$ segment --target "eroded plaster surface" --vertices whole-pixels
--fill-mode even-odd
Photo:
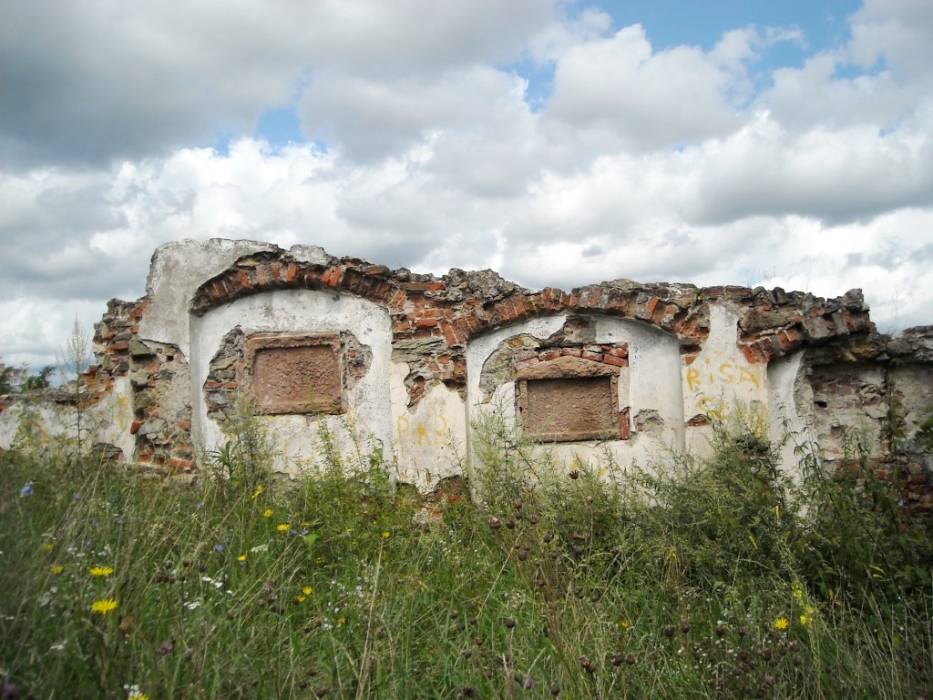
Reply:
[[[368,371],[348,390],[346,414],[336,415],[271,415],[262,417],[279,455],[277,466],[284,471],[294,469],[298,462],[314,460],[320,447],[318,430],[322,423],[335,438],[339,447],[350,455],[356,451],[356,440],[368,449],[376,441],[387,449],[392,443],[392,428],[389,386],[389,360],[391,353],[391,326],[388,314],[372,302],[348,295],[336,295],[314,290],[278,290],[240,299],[200,317],[191,317],[192,389],[195,439],[205,451],[216,450],[227,440],[219,422],[208,415],[203,388],[208,376],[209,364],[227,333],[238,325],[245,333],[286,333],[335,334],[348,329],[372,352]]]
[[[559,464],[568,465],[575,460],[597,463],[609,458],[622,466],[636,462],[647,464],[684,447],[683,403],[680,384],[680,363],[679,344],[675,338],[639,322],[608,317],[591,316],[595,333],[587,343],[628,345],[628,370],[623,381],[618,382],[617,406],[626,408],[631,431],[627,439],[617,439],[561,442],[547,445]],[[535,319],[505,327],[475,339],[467,347],[467,363],[469,418],[474,429],[482,423],[483,416],[495,412],[510,425],[520,428],[516,415],[516,381],[508,379],[499,384],[490,397],[480,387],[483,366],[500,346],[511,338],[526,335],[543,342],[563,328],[569,316],[563,314]]]
[[[241,386],[224,353],[223,343],[266,335],[274,346],[296,336],[330,337],[354,370],[320,415],[303,402],[282,404],[261,419],[275,440],[279,469],[292,471],[320,456],[320,427],[325,426],[342,452],[363,459],[370,450],[380,450],[395,477],[428,492],[443,478],[460,475],[474,457],[474,422],[495,412],[521,431],[521,410],[549,417],[548,403],[566,397],[583,412],[571,435],[562,434],[562,421],[543,421],[543,434],[561,440],[552,447],[557,463],[581,459],[648,464],[680,450],[707,452],[714,424],[740,418],[778,442],[789,429],[798,442],[781,442],[780,465],[792,473],[802,441],[817,443],[826,469],[842,468],[850,458],[854,438],[862,463],[897,481],[910,508],[933,512],[933,468],[926,445],[933,439],[933,326],[917,327],[893,338],[877,334],[859,289],[830,300],[780,289],[640,283],[621,278],[573,289],[527,290],[491,271],[452,270],[439,277],[331,255],[316,246],[278,247],[264,242],[215,240],[167,243],[154,253],[145,296],[135,301],[111,300],[94,334],[95,364],[82,376],[81,401],[87,408],[89,440],[131,462],[191,479],[203,465],[203,456],[224,444],[229,402]],[[9,447],[30,403],[50,434],[67,434],[72,408],[56,390],[37,395],[0,397],[0,447]],[[280,397],[301,396],[320,374],[302,358],[283,354],[285,367],[260,367]],[[596,391],[560,383],[566,379],[585,383],[586,376],[603,382]],[[293,393],[289,376],[304,377]]]

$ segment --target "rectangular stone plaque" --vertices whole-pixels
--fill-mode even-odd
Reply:
[[[534,440],[545,442],[622,439],[618,406],[616,376],[596,376],[592,377],[568,377],[549,379],[522,380],[518,382],[518,405],[524,434]]]
[[[344,413],[342,365],[339,340],[332,337],[271,336],[247,337],[247,350],[248,364],[251,368],[250,389],[259,412],[266,414]]]

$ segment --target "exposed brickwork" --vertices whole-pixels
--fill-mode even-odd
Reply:
[[[301,339],[309,340],[313,337],[276,333],[258,333],[248,334],[238,325],[225,335],[218,350],[210,361],[208,375],[203,387],[208,415],[223,425],[235,414],[237,397],[251,389],[253,367],[251,361],[250,346],[268,346],[270,341],[284,341],[288,344],[302,345]],[[372,360],[372,350],[361,342],[351,333],[345,331],[338,334],[316,337],[317,341],[324,341],[333,346],[340,359],[341,375],[339,382],[344,392],[352,388],[367,372]],[[319,412],[327,408],[319,406],[308,406],[307,409],[263,411],[259,404],[259,412],[278,413],[292,413]],[[343,412],[343,401],[339,410],[329,412]]]
[[[92,404],[112,391],[114,378],[126,376],[131,366],[131,344],[138,342],[139,323],[147,305],[148,298],[144,297],[136,302],[127,302],[112,298],[107,305],[107,311],[100,322],[95,324],[93,341],[94,347],[95,363],[89,366],[82,378],[88,403]]]
[[[101,321],[95,325],[94,344],[95,361],[83,375],[86,399],[89,405],[111,392],[116,378],[129,376],[134,418],[129,430],[136,440],[135,454],[126,456],[141,464],[157,466],[171,473],[191,472],[196,464],[191,434],[191,409],[189,401],[169,398],[185,395],[190,381],[187,360],[175,346],[140,339],[138,327],[148,305],[146,296],[134,302],[111,299]]]
[[[445,276],[420,275],[351,258],[329,258],[326,263],[307,263],[293,258],[283,250],[245,256],[222,273],[202,284],[191,301],[191,312],[200,316],[217,306],[258,292],[290,288],[322,289],[358,295],[384,307],[391,313],[394,348],[402,347],[412,371],[406,382],[411,404],[416,403],[430,383],[440,382],[463,391],[466,383],[464,349],[469,339],[493,328],[537,316],[569,312],[592,312],[641,321],[675,335],[680,341],[685,364],[691,362],[709,335],[709,302],[724,300],[748,308],[740,324],[739,346],[751,362],[763,363],[810,344],[825,342],[837,337],[869,333],[873,328],[860,293],[854,291],[838,299],[825,300],[798,292],[730,287],[699,288],[692,285],[639,284],[628,280],[610,281],[566,291],[550,288],[532,292],[505,280],[491,271],[469,272],[454,269]]]
[[[417,403],[431,386],[439,382],[465,393],[466,379],[465,347],[470,340],[491,329],[537,317],[563,313],[569,316],[559,337],[516,346],[509,370],[560,357],[577,357],[622,369],[628,365],[627,348],[596,345],[583,315],[600,314],[644,322],[678,338],[684,365],[692,363],[709,338],[711,303],[725,302],[741,315],[735,344],[749,361],[760,365],[805,347],[812,366],[842,364],[841,376],[860,376],[858,367],[881,366],[884,370],[884,399],[877,408],[916,401],[907,378],[894,379],[899,367],[933,364],[933,329],[923,329],[892,340],[876,333],[858,289],[832,300],[797,292],[728,286],[702,288],[686,284],[642,284],[620,279],[566,291],[551,288],[531,292],[490,271],[470,272],[455,269],[441,277],[416,274],[350,258],[316,257],[310,263],[279,249],[245,256],[200,286],[191,299],[190,312],[197,316],[247,295],[279,289],[314,289],[360,296],[388,310],[392,325],[392,359],[409,364],[405,380],[410,407]],[[146,296],[135,302],[111,301],[103,319],[95,328],[95,362],[84,375],[86,399],[92,404],[112,391],[115,378],[131,378],[137,461],[182,471],[193,467],[190,405],[168,397],[188,394],[174,390],[191,380],[187,360],[174,346],[148,342],[139,337],[139,323],[149,304]],[[933,510],[933,480],[929,458],[921,458],[912,437],[884,445],[877,464],[903,482],[905,499],[916,508]],[[245,368],[235,359],[225,367],[212,365],[205,388],[210,415],[216,418],[231,408],[222,404],[239,388]],[[618,407],[626,415],[624,430],[647,431],[653,423],[643,415],[628,417],[628,407]],[[852,411],[874,411],[859,395],[840,388],[840,395],[854,396]],[[916,416],[907,416],[910,437],[917,433]],[[827,406],[814,405],[815,412],[832,410]],[[492,387],[480,382],[484,394]],[[829,392],[825,382],[817,391]]]
[[[191,435],[191,406],[188,397],[190,378],[187,360],[174,346],[148,341],[144,342],[134,337],[130,359],[130,377],[133,393],[134,421],[130,429],[136,437],[135,462],[163,467],[171,473],[184,473],[194,469],[195,456]]]
[[[812,396],[815,436],[828,465],[845,475],[857,474],[865,465],[883,479],[892,479],[897,483],[904,505],[914,511],[933,515],[933,436],[923,428],[933,415],[933,325],[909,329],[894,339],[875,334],[851,343],[835,341],[808,355],[807,382]]]

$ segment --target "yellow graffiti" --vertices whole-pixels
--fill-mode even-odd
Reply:
[[[411,415],[402,415],[397,418],[396,427],[400,442],[415,446],[440,446],[446,443],[448,436],[448,422],[442,414],[434,414],[423,420],[417,420],[412,427]]]
[[[699,394],[697,397],[697,405],[702,413],[706,415],[714,421],[724,421],[727,413],[725,402],[722,397],[716,397],[705,394]]]
[[[696,390],[700,385],[700,374],[698,370],[692,367],[687,369],[686,380],[690,391]]]
[[[116,397],[116,420],[117,428],[121,431],[127,430],[128,422],[126,417],[128,412],[128,398],[124,395],[121,394]]]
[[[743,366],[740,359],[734,361],[713,352],[712,356],[699,358],[693,365],[685,368],[684,379],[687,390],[693,395],[698,412],[704,414],[714,421],[724,421],[729,418],[732,411],[729,405],[741,395],[749,397],[756,396],[763,387],[763,367]]]
[[[715,369],[711,360],[707,358],[704,362],[704,367],[703,371],[695,367],[687,367],[685,380],[690,391],[695,391],[703,386],[728,385],[735,385],[748,384],[757,389],[761,388],[761,377],[746,367],[738,366],[732,361],[721,362]]]

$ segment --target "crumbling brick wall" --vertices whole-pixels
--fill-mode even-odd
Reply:
[[[289,251],[258,243],[252,253],[242,255],[220,272],[192,286],[177,313],[199,318],[247,296],[284,290],[311,290],[366,299],[385,311],[391,320],[391,362],[406,368],[403,382],[406,405],[399,410],[415,411],[433,387],[440,386],[467,400],[467,345],[492,330],[550,316],[617,318],[653,327],[677,342],[685,378],[707,346],[711,331],[711,309],[727,307],[738,321],[727,344],[753,367],[765,367],[774,360],[804,350],[812,400],[799,411],[813,421],[831,459],[837,459],[846,424],[865,419],[876,437],[871,459],[906,476],[905,498],[921,508],[930,508],[930,458],[923,455],[919,438],[930,387],[933,362],[929,329],[913,331],[893,340],[877,334],[858,289],[831,300],[804,293],[731,286],[702,287],[686,284],[644,284],[618,279],[566,291],[550,288],[532,292],[488,271],[470,272],[454,269],[444,276],[423,275],[351,258],[337,258],[320,251]],[[112,299],[94,337],[96,361],[84,376],[91,405],[113,391],[116,378],[128,377],[134,421],[129,428],[136,446],[125,458],[175,472],[188,472],[196,468],[196,442],[192,434],[192,391],[205,392],[212,416],[222,415],[225,409],[210,404],[212,396],[226,402],[244,374],[235,357],[227,367],[212,366],[210,384],[193,388],[190,361],[177,343],[140,335],[140,327],[154,299],[146,296],[132,303]],[[627,348],[595,343],[576,333],[571,322],[561,338],[523,349],[532,354],[508,366],[551,359],[554,353],[620,366],[628,364]],[[704,430],[707,418],[693,410],[683,421],[691,430]],[[901,428],[886,428],[887,415],[903,415]],[[201,247],[209,253],[212,242],[179,244]],[[640,430],[633,416],[632,429]]]

